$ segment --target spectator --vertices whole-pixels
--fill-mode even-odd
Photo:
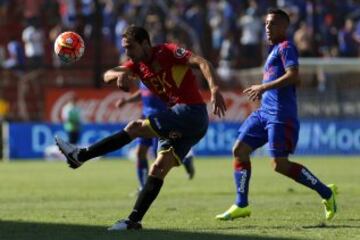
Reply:
[[[312,48],[312,42],[313,36],[311,32],[311,30],[306,23],[307,22],[301,22],[300,24],[300,28],[295,32],[294,39],[295,44],[298,48],[299,54],[301,57],[309,57],[314,56]]]
[[[354,23],[352,19],[346,19],[344,26],[344,28],[340,30],[338,35],[339,47],[339,52],[340,56],[345,57],[357,57],[358,55],[358,44],[355,39],[354,32]]]
[[[73,93],[72,92],[69,100],[67,104],[65,104],[62,110],[61,116],[64,124],[64,128],[68,135],[69,142],[73,144],[77,144],[79,141],[81,126],[82,118],[81,114],[81,110],[77,104],[77,96]]]
[[[8,10],[9,5],[9,3],[10,5],[9,0],[3,0],[1,1],[0,2],[0,22],[4,22],[6,19],[6,14]]]
[[[38,19],[33,19],[29,21],[29,25],[23,31],[22,35],[22,39],[25,45],[25,55],[27,59],[28,66],[31,68],[38,68],[42,66],[43,64],[43,59],[45,50],[44,49],[44,40],[45,42],[43,30],[40,28],[39,24]]]
[[[217,7],[216,3],[212,3],[209,7],[209,19],[208,19],[211,30],[211,34],[212,48],[214,51],[214,58],[217,58],[218,52],[219,54],[220,49],[223,39],[223,31],[222,27],[223,21],[223,16],[220,11]]]
[[[158,15],[153,14],[147,16],[146,19],[145,27],[150,30],[149,31],[149,32],[151,40],[154,44],[158,44],[166,41],[166,37],[163,25],[158,16]]]
[[[108,40],[112,43],[114,43],[115,39],[114,30],[115,30],[116,20],[116,15],[115,8],[116,6],[113,0],[104,0],[104,5],[102,13],[103,17],[103,21],[102,32],[103,34],[106,38]]]
[[[119,62],[123,62],[121,61],[124,60],[125,56],[125,51],[122,47],[121,44],[122,34],[128,25],[129,25],[127,20],[125,16],[120,14],[119,13],[115,27],[115,44],[118,51],[120,57]]]
[[[232,32],[228,32],[225,37],[221,45],[219,61],[218,73],[222,80],[227,84],[231,84],[230,80],[231,81],[234,79],[232,75],[232,68],[234,68],[236,64],[236,62],[238,55],[238,47]]]
[[[25,19],[35,19],[40,17],[41,13],[41,9],[44,2],[44,0],[26,0],[22,1],[22,3],[24,6],[24,15]]]
[[[241,37],[240,41],[241,45],[241,54],[247,61],[243,63],[243,67],[252,67],[260,65],[260,59],[253,56],[260,56],[261,44],[261,38],[263,30],[263,26],[262,21],[259,16],[256,15],[257,9],[256,2],[251,0],[253,6],[248,8],[245,14],[238,20],[238,25],[241,29]]]
[[[4,61],[3,66],[3,67],[7,69],[20,70],[24,70],[25,64],[25,59],[24,50],[22,45],[20,41],[19,41],[13,37],[7,45],[8,55],[9,57]]]
[[[72,29],[74,29],[76,24],[76,20],[77,12],[76,8],[77,8],[76,4],[76,0],[57,0],[59,1],[59,5],[60,15],[62,20],[62,24],[63,24],[65,28]]]
[[[334,57],[338,56],[338,44],[337,40],[338,30],[335,25],[334,22],[334,16],[330,14],[326,14],[328,15],[325,15],[323,25],[320,29],[321,39],[321,47],[319,48],[320,54],[324,57]]]
[[[92,36],[94,28],[94,24],[95,8],[95,4],[93,0],[81,0],[81,15],[84,22],[84,36],[89,38],[90,37]]]

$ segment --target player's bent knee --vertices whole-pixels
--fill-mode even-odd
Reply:
[[[177,166],[177,163],[175,158],[172,152],[170,151],[166,152],[164,152],[160,153],[157,159],[150,168],[149,175],[157,177],[163,179],[171,169],[172,167]]]
[[[288,168],[289,168],[289,164],[290,164],[287,158],[275,158],[273,159],[272,159],[271,163],[272,167],[274,170],[275,171],[280,173],[287,172]]]
[[[142,125],[143,120],[134,120],[136,121],[132,121],[128,123],[124,129],[131,137],[138,137],[140,133]]]
[[[170,166],[156,162],[151,166],[149,173],[150,176],[153,176],[162,179],[164,179],[167,174],[172,167],[173,166]]]
[[[131,121],[126,125],[125,130],[127,131],[131,131],[135,130],[140,127],[141,127],[142,123],[142,120],[134,120],[136,121]]]
[[[234,158],[235,157],[240,159],[249,157],[249,156],[251,152],[251,148],[245,144],[240,142],[239,142],[235,144],[232,150]]]

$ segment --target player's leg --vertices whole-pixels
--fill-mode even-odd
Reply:
[[[233,148],[233,155],[234,159],[233,162],[235,186],[236,186],[236,199],[235,204],[239,207],[244,207],[248,206],[248,197],[249,183],[251,176],[251,168],[250,155],[253,150],[249,145],[241,141],[237,141]]]
[[[223,220],[232,220],[236,218],[250,216],[251,212],[248,206],[248,198],[249,184],[251,176],[251,167],[250,156],[251,152],[265,144],[267,140],[267,134],[260,117],[259,116],[258,112],[255,112],[244,122],[239,130],[239,134],[238,139],[235,143],[233,149],[233,155],[234,179],[236,190],[236,198],[235,202],[228,210],[223,213],[216,216],[216,219]]]
[[[136,171],[139,183],[139,190],[142,190],[145,184],[148,174],[149,169],[148,164],[148,158],[147,156],[149,148],[152,142],[152,139],[144,138],[139,138],[139,143],[136,149]]]
[[[59,137],[55,137],[56,144],[57,144],[60,150],[65,156],[70,167],[75,169],[81,166],[86,161],[96,157],[101,156],[119,149],[124,146],[131,142],[134,138],[138,137],[142,137],[151,138],[157,136],[156,134],[147,123],[147,120],[143,120],[139,119],[131,122],[121,131],[104,138],[86,148],[79,148],[73,145],[66,142]]]
[[[237,218],[250,216],[251,212],[250,208],[248,206],[248,198],[249,184],[251,176],[251,168],[250,155],[252,151],[251,147],[245,143],[237,140],[233,148],[233,155],[234,159],[233,161],[234,173],[233,173],[236,190],[236,198],[235,202],[228,210],[223,213],[216,216],[216,219],[221,220],[232,220]]]
[[[148,123],[153,131],[157,133],[161,136],[159,140],[158,155],[156,160],[150,169],[149,176],[143,190],[140,193],[133,210],[127,219],[121,220],[112,226],[109,230],[116,230],[137,229],[141,226],[140,222],[153,201],[155,200],[162,186],[165,177],[172,167],[180,165],[182,161],[192,146],[196,144],[206,133],[208,121],[208,117],[205,105],[198,105],[192,106],[179,104],[168,110],[149,117]]]
[[[189,179],[191,180],[194,176],[195,174],[194,159],[194,154],[192,149],[190,149],[190,150],[185,157],[182,162],[183,164]],[[153,140],[152,147],[154,156],[156,157],[157,153],[158,145],[158,138],[153,138]]]
[[[295,162],[289,161],[288,156],[289,154],[294,152],[298,136],[298,125],[291,121],[287,121],[284,123],[273,123],[268,125],[268,127],[270,154],[273,159],[272,164],[275,171],[290,178],[307,187],[316,191],[324,200],[326,216],[326,219],[330,220],[336,212],[336,203],[335,199],[336,191],[336,185],[331,185],[327,186],[318,179],[311,171],[301,164]]]
[[[152,165],[150,169],[148,178],[145,185],[143,189],[139,194],[134,207],[127,219],[121,219],[108,229],[118,231],[132,229],[142,229],[141,221],[149,208],[158,195],[161,189],[165,177],[172,167],[180,165],[179,164],[175,157],[172,148],[167,151],[159,152],[157,159]]]
[[[187,154],[183,160],[183,164],[189,179],[189,180],[193,179],[194,175],[195,175],[194,158],[194,154],[192,149],[190,149],[190,150]]]
[[[325,208],[325,216],[327,220],[331,220],[334,216],[337,210],[336,199],[337,187],[333,184],[326,185],[317,178],[311,171],[301,164],[289,161],[287,157],[275,157],[272,162],[275,171],[286,176],[307,187],[314,190],[322,197]]]

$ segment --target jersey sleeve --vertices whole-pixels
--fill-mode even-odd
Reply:
[[[135,64],[130,60],[128,60],[121,64],[121,66],[122,66],[134,72],[135,72]]]
[[[286,44],[282,44],[279,49],[279,53],[284,67],[286,69],[292,67],[296,67],[299,65],[298,60],[298,53],[296,48],[293,44],[285,43]]]
[[[169,59],[170,57],[172,61],[177,64],[186,64],[192,54],[192,52],[191,51],[177,45],[173,43],[167,43],[169,44],[165,44],[165,48],[168,50],[169,54]]]

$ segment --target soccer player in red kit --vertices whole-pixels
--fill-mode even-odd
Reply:
[[[190,149],[194,145],[205,135],[208,125],[208,116],[206,106],[199,91],[196,79],[191,67],[198,67],[208,83],[211,93],[211,99],[213,107],[213,113],[221,117],[225,114],[226,108],[224,100],[219,90],[213,68],[208,61],[190,51],[171,43],[167,43],[152,47],[147,31],[143,27],[129,26],[123,34],[122,44],[130,60],[119,66],[105,72],[103,80],[107,83],[116,81],[119,88],[127,90],[129,81],[133,78],[138,78],[154,93],[170,106],[167,110],[151,115],[146,118],[130,122],[124,129],[86,148],[79,148],[64,141],[58,137],[54,138],[62,153],[66,156],[69,166],[74,169],[79,167],[86,161],[95,157],[117,150],[138,137],[144,137],[148,138],[159,137],[158,155],[151,167],[144,187],[138,196],[134,207],[128,218],[119,220],[108,230],[142,229],[141,220],[160,191],[165,177],[172,168],[179,165]]]

